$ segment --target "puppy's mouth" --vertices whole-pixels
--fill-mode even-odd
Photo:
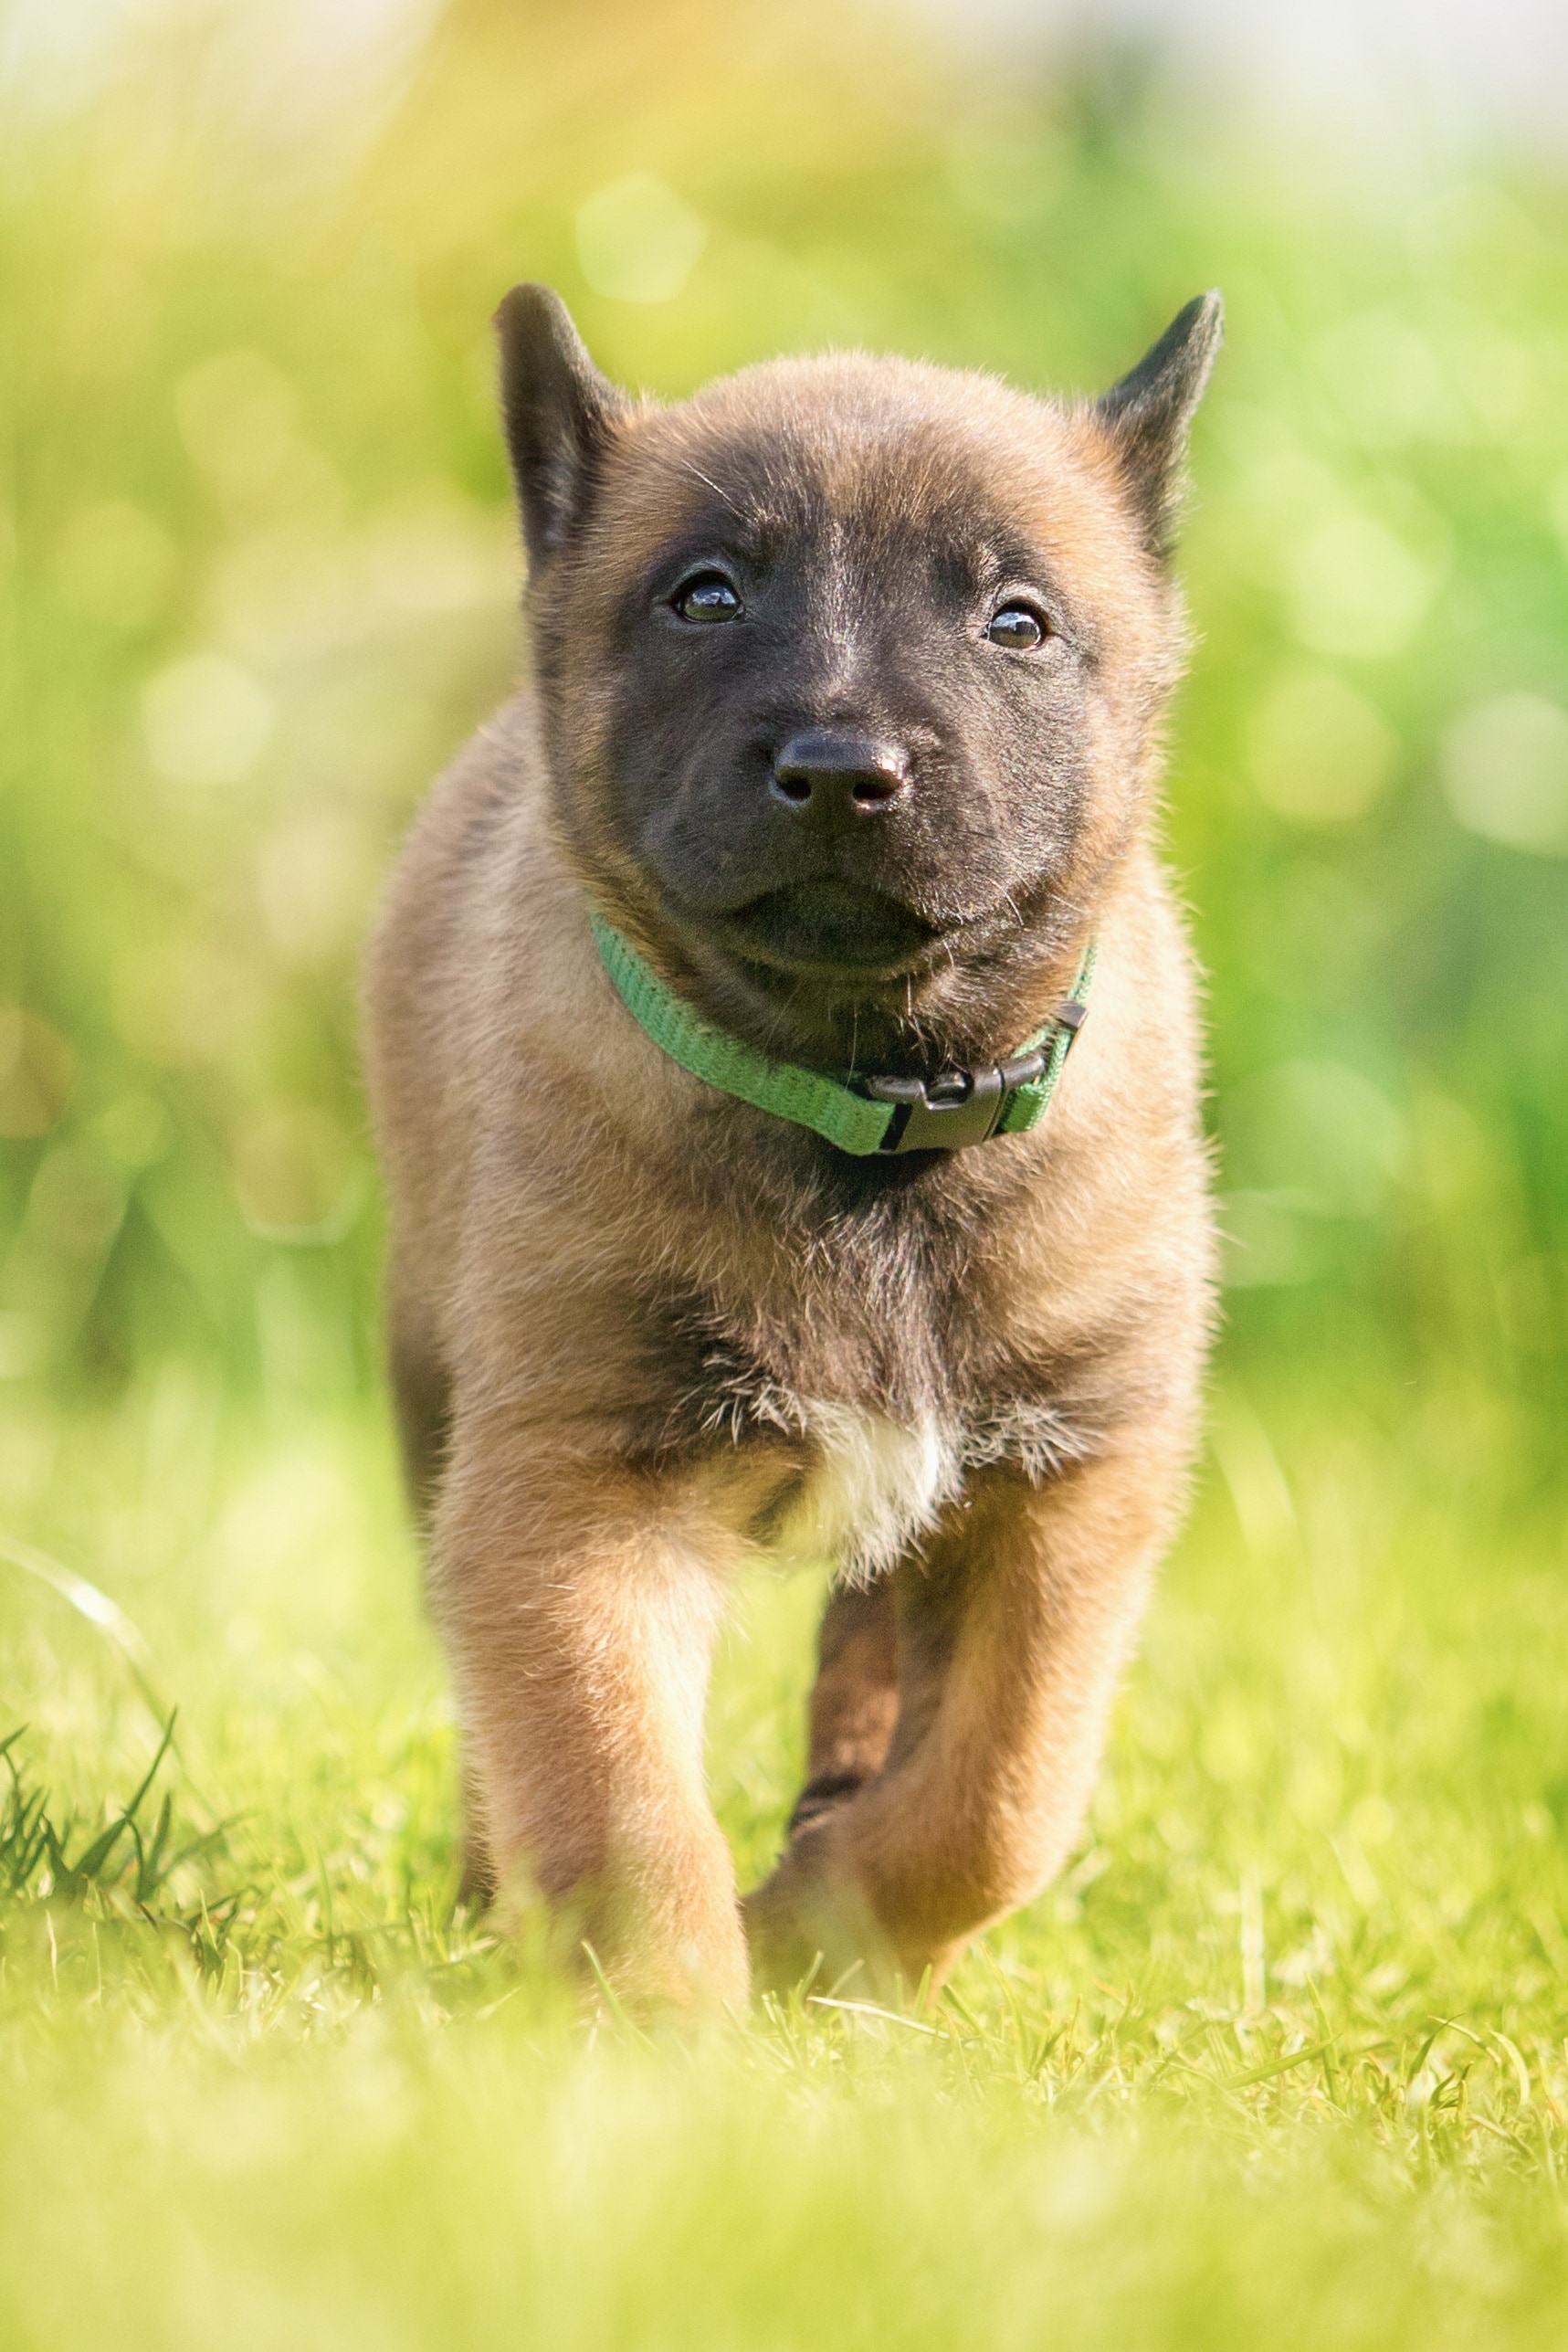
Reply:
[[[892,974],[902,973],[941,935],[942,926],[927,921],[901,902],[875,890],[835,879],[821,879],[765,892],[723,916],[721,930],[726,945],[747,960],[791,972]]]

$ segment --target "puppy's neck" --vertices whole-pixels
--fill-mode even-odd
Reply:
[[[868,979],[860,986],[837,975],[790,975],[747,963],[647,914],[634,902],[586,884],[590,902],[622,929],[663,984],[717,1028],[766,1055],[835,1076],[933,1079],[942,1071],[1005,1060],[1050,1021],[1078,979],[1089,944],[1116,904],[1115,878],[1109,878],[1088,909],[1053,905],[1032,923],[1012,922],[973,940],[953,939],[930,966],[905,977]]]

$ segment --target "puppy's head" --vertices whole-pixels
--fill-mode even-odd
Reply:
[[[781,1052],[858,1065],[1010,1049],[1025,1008],[1077,951],[1107,877],[1136,831],[1149,796],[1157,719],[1180,667],[1184,635],[1167,561],[1174,493],[1187,428],[1220,340],[1219,297],[1192,302],[1133,372],[1095,404],[1037,401],[979,375],[857,355],[783,361],[744,371],[673,408],[632,404],[596,371],[556,296],[521,286],[500,311],[505,415],[530,559],[529,608],[561,828],[592,899],[715,1018]]]

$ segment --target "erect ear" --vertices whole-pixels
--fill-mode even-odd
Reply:
[[[1176,495],[1190,424],[1206,384],[1223,336],[1224,305],[1216,290],[1195,299],[1184,307],[1137,365],[1098,400],[1094,410],[1114,443],[1126,483],[1142,516],[1147,544],[1161,560],[1169,555],[1175,517]]]
[[[582,506],[589,480],[630,403],[595,366],[560,296],[544,285],[526,283],[512,288],[498,308],[495,322],[500,349],[500,387],[504,427],[518,490],[530,564],[536,569],[566,537]]]

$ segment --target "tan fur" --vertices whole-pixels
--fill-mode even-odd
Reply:
[[[416,827],[388,894],[368,969],[368,1070],[391,1199],[390,1345],[413,1481],[429,1516],[430,1599],[452,1658],[475,1810],[468,1829],[477,1878],[565,1906],[624,1991],[637,1999],[743,2002],[751,1977],[786,1983],[823,1956],[911,1985],[1048,1881],[1079,1835],[1113,1693],[1191,1462],[1212,1276],[1192,966],[1150,837],[1155,717],[1179,663],[1181,623],[1160,569],[1143,552],[1110,439],[1083,411],[1047,409],[979,380],[857,360],[788,364],[626,424],[582,544],[571,643],[560,653],[548,743],[531,698],[512,702],[457,762]],[[1100,791],[1079,841],[1076,910],[1054,948],[987,990],[961,971],[931,977],[913,1022],[964,1050],[1007,1051],[1062,995],[1091,924],[1100,941],[1090,1016],[1041,1128],[945,1157],[884,1213],[825,1205],[815,1141],[710,1090],[669,1061],[626,1014],[596,956],[587,907],[606,907],[669,980],[763,1043],[766,1009],[657,922],[637,872],[594,815],[614,601],[734,420],[819,419],[831,494],[849,505],[867,492],[851,417],[909,407],[909,497],[919,505],[922,436],[1001,468],[1103,630],[1109,680],[1094,708]],[[809,1785],[779,1867],[742,1909],[702,1784],[702,1715],[710,1655],[735,1563],[779,1544],[832,1548],[858,1582],[830,1607],[813,1718]],[[1019,480],[1020,410],[1037,471]]]

